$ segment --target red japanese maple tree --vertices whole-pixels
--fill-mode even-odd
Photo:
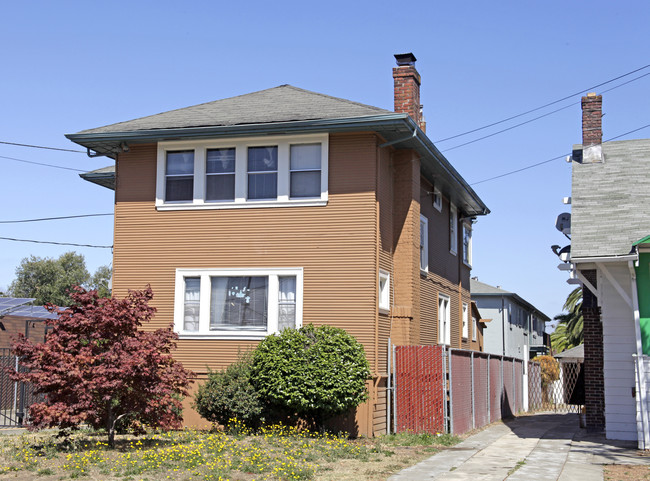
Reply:
[[[46,321],[51,330],[43,343],[34,343],[21,335],[13,344],[14,351],[28,371],[12,373],[13,379],[33,383],[37,394],[45,394],[45,401],[30,406],[31,428],[57,427],[63,429],[74,428],[84,423],[95,428],[105,428],[108,433],[109,445],[113,446],[116,424],[121,419],[126,417],[125,421],[136,421],[144,425],[166,429],[180,427],[182,421],[181,410],[181,398],[186,394],[192,374],[170,355],[178,338],[171,327],[150,331],[139,329],[153,318],[156,309],[148,304],[154,295],[148,285],[144,291],[130,291],[125,299],[99,298],[96,291],[87,291],[77,286],[71,296],[75,304],[68,308],[49,307],[59,318]]]

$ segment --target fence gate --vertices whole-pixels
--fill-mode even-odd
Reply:
[[[544,379],[539,362],[530,361],[529,366],[529,406],[531,410],[543,410],[567,413],[579,413],[585,402],[585,391],[583,363],[574,361],[560,361],[558,372],[549,379]]]
[[[10,348],[0,348],[0,427],[18,427],[28,420],[28,407],[39,400],[33,393],[33,388],[31,384],[11,380],[7,371],[10,369],[17,369],[23,372],[25,368],[19,364],[18,357],[11,354]]]
[[[394,400],[395,426],[395,432],[407,431],[433,433],[445,432],[445,396],[446,371],[443,364],[444,360],[444,351],[443,346],[395,346],[395,368],[394,372],[395,392]]]

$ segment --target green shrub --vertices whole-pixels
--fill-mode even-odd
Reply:
[[[344,330],[329,326],[316,327],[310,325],[297,329],[285,329],[279,334],[268,336],[261,342],[253,353],[251,380],[261,398],[284,414],[301,416],[319,426],[326,419],[358,405],[367,399],[368,395],[365,384],[366,380],[370,378],[370,368],[365,356],[363,346]]]
[[[250,426],[258,425],[263,411],[263,403],[250,381],[251,364],[252,358],[250,353],[240,354],[238,361],[228,366],[225,370],[213,371],[208,368],[208,380],[203,384],[199,386],[194,401],[194,407],[201,416],[209,421],[226,426],[233,419],[239,420]]]

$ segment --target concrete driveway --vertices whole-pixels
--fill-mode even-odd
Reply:
[[[422,481],[426,480],[511,481],[603,481],[603,464],[650,464],[650,457],[642,456],[636,449],[636,443],[605,440],[602,435],[591,435],[579,427],[578,414],[542,413],[528,416],[522,416],[502,424],[496,424],[468,438],[463,442],[393,476],[388,480]]]

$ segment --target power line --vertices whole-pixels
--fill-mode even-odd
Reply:
[[[25,239],[21,239],[5,237],[0,237],[0,240],[5,240],[19,242],[25,242],[43,244],[47,244],[69,246],[81,247],[98,248],[111,248],[114,246],[93,245],[87,244],[67,243],[63,242],[45,241]]]
[[[70,216],[51,217],[45,218],[28,219],[18,220],[10,220],[0,221],[0,224],[23,223],[45,221],[65,219],[82,218],[88,217],[107,216],[113,216],[113,213],[99,213],[97,214],[74,215]]]
[[[565,154],[540,162],[533,164],[511,171],[486,179],[476,182],[469,184],[472,185],[476,185],[493,180],[494,180],[536,167],[560,159],[565,158],[570,154]],[[614,137],[608,139],[603,142],[611,141],[617,139],[646,128],[650,127],[650,123],[643,126],[629,131]]]
[[[80,153],[85,153],[87,152],[77,150],[69,149],[59,148],[44,146],[28,144],[17,143],[5,141],[0,141],[0,144],[11,145],[17,146],[34,148],[51,150],[67,152]]]
[[[85,170],[83,170],[66,167],[50,164],[31,161],[11,157],[1,156],[0,157],[0,158],[5,159],[31,164],[38,165],[55,168],[79,172],[88,172]]]
[[[578,101],[534,118],[514,125],[498,131],[461,144],[455,146],[441,151],[446,152],[471,144],[488,138],[513,129],[540,119],[566,109],[581,103]],[[600,93],[605,93],[616,89],[642,78],[650,75],[650,72],[603,91]]]
[[[441,151],[442,152],[446,152],[468,145],[488,138],[532,122],[566,109],[574,106],[581,102],[576,102],[539,116],[534,118],[504,129],[498,131],[461,144],[455,146]]]
[[[599,84],[577,92],[559,99],[521,113],[477,128],[454,135],[443,139],[435,140],[434,143],[440,143],[473,133],[523,116],[569,99],[584,92],[592,90],[620,79],[650,67],[650,64],[644,66]]]

